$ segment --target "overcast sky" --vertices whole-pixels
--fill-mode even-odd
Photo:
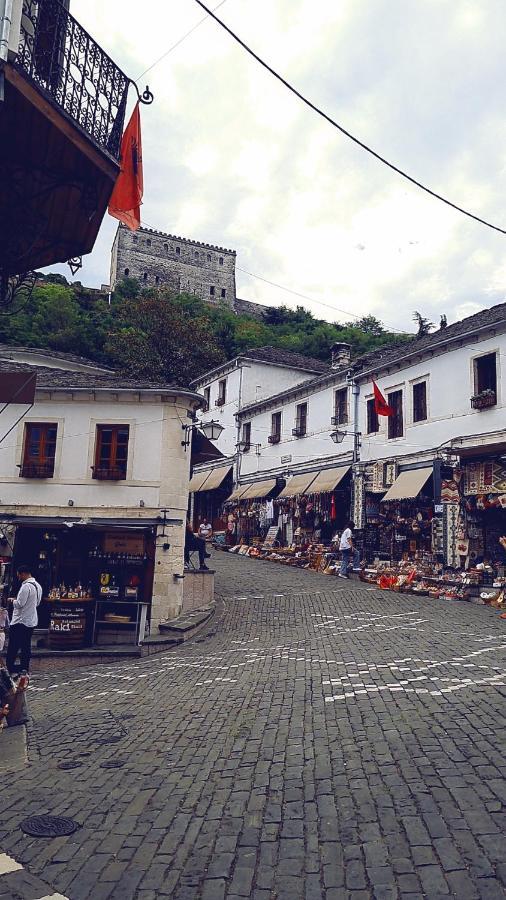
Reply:
[[[506,277],[506,237],[459,215],[416,189],[359,149],[300,103],[238,47],[212,20],[208,19],[145,77],[155,95],[154,105],[142,109],[145,194],[142,215],[144,222],[161,230],[237,249],[237,266],[311,297],[306,302],[237,271],[238,296],[271,305],[304,303],[317,315],[330,321],[347,319],[340,309],[357,314],[372,313],[396,328],[410,328],[414,308],[436,322],[444,312],[451,321],[503,300]],[[502,0],[226,0],[217,13],[275,68],[348,129],[418,179],[481,216],[506,228],[506,126],[504,109],[506,22]],[[71,0],[71,11],[128,74],[136,78],[204,15],[193,0]],[[116,222],[107,215],[95,247],[78,276],[87,286],[108,282],[109,254]]]

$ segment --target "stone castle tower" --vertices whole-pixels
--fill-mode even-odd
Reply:
[[[127,277],[138,279],[142,285],[148,287],[165,286],[176,292],[192,293],[204,300],[213,303],[227,303],[233,310],[236,306],[236,293],[235,274],[236,252],[215,246],[145,228],[133,232],[119,224],[112,248],[110,282],[112,290],[118,280]]]

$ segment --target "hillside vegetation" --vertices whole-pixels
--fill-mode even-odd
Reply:
[[[410,336],[389,333],[375,317],[367,316],[352,323],[329,323],[318,319],[301,306],[293,310],[286,307],[267,308],[262,321],[243,315],[237,315],[225,306],[211,306],[190,295],[173,295],[162,290],[143,291],[135,280],[126,279],[118,285],[109,305],[106,296],[88,291],[78,282],[71,285],[60,275],[48,275],[39,280],[29,301],[9,315],[0,316],[0,342],[9,344],[45,348],[79,354],[142,378],[162,379],[186,385],[194,378],[248,348],[268,345],[294,351],[325,361],[330,361],[330,346],[337,341],[349,342],[354,356],[383,345],[406,341]]]

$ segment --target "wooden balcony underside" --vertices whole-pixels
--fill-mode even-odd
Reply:
[[[96,239],[119,168],[114,159],[101,149],[64,113],[16,70],[8,65],[5,70],[5,96],[0,115],[0,212],[3,234],[7,237],[0,243],[0,267],[8,274],[15,274],[42,267],[90,252]]]

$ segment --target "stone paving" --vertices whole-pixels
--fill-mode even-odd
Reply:
[[[154,900],[160,896],[180,900],[376,900],[460,897],[493,900],[506,897],[505,823],[506,797],[506,623],[486,607],[385,593],[355,583],[216,552],[217,586],[224,599],[206,634],[162,655],[117,665],[36,677],[31,692],[30,766],[0,786],[0,851],[23,866],[24,880],[7,882],[19,873],[0,875],[0,898],[31,900],[41,896],[30,881],[42,878],[54,893],[73,900]],[[73,817],[81,826],[70,838],[32,839],[18,828],[25,816],[42,813]]]

